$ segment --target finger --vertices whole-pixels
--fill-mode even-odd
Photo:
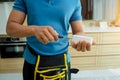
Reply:
[[[71,46],[76,49],[77,46],[75,42],[71,42]]]
[[[43,43],[43,41],[41,37],[42,35],[43,34],[39,33],[37,35],[36,33],[36,38],[41,42]]]
[[[89,43],[87,43],[86,47],[87,51],[90,51],[91,49],[91,44]]]
[[[42,37],[37,37],[37,38],[41,43],[45,44],[45,43]]]
[[[82,48],[81,51],[84,52],[86,51],[86,47],[87,43],[84,39],[84,41],[82,41],[81,46],[82,44]]]
[[[81,42],[82,44],[82,40],[78,42],[77,45],[76,49],[77,51],[81,51],[82,47]]]
[[[52,27],[48,27],[48,29],[51,34],[54,38],[55,41],[59,40],[58,39],[58,34]]]
[[[49,41],[45,35],[43,35],[45,34],[41,35],[41,40],[43,44],[47,44]]]
[[[96,43],[96,41],[94,41],[93,40],[92,45],[95,45]]]
[[[39,40],[39,41],[44,44],[45,44],[45,43],[41,37]]]
[[[36,36],[39,41],[43,43],[43,39],[39,36]]]
[[[50,41],[54,41],[54,37],[48,32],[50,31],[47,31],[44,33],[45,35],[49,42]]]

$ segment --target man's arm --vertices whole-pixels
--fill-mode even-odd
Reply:
[[[6,31],[8,35],[16,37],[22,37],[31,36],[35,33],[33,33],[33,28],[31,27],[24,26],[22,25],[26,17],[26,14],[22,12],[16,10],[12,10],[9,17],[7,24],[7,26]]]
[[[16,37],[21,37],[34,36],[41,42],[44,44],[45,44],[51,41],[57,41],[58,39],[58,35],[56,31],[50,26],[46,26],[42,27],[31,25],[28,27],[29,26],[24,26],[22,25],[26,17],[26,14],[20,11],[14,10],[12,10],[8,20],[7,25],[6,31],[8,35]]]
[[[82,21],[74,21],[70,23],[71,25],[73,35],[76,35],[74,34],[79,35],[84,35],[83,26],[82,28],[83,24],[82,26]]]
[[[78,51],[83,51],[81,52],[90,51],[91,47],[91,44],[88,42],[84,40],[82,41],[80,41],[77,43],[72,42],[72,47],[76,49]],[[73,35],[79,35],[86,36],[86,34],[85,34],[83,29],[82,26],[82,21],[74,21],[72,22],[71,23],[72,31]],[[95,44],[94,41],[93,44]]]

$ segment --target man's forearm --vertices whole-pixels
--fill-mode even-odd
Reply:
[[[11,23],[8,23],[6,30],[6,31],[9,36],[20,37],[25,37],[34,35],[34,30],[32,26],[31,27],[25,26],[22,25],[14,22],[9,22]]]
[[[82,21],[73,21],[72,23],[71,21],[72,33],[74,35],[84,35],[85,34],[82,26]]]

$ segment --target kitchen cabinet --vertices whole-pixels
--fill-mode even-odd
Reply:
[[[92,47],[91,51],[85,52],[79,52],[74,49],[71,48],[71,46],[69,46],[69,51],[71,55],[71,61],[72,67],[77,68],[81,69],[79,70],[94,69],[99,69],[114,68],[119,68],[120,66],[120,39],[119,35],[120,37],[120,32],[87,32],[88,35],[92,37],[93,37],[97,44],[92,46]],[[68,35],[71,37],[72,37],[72,34]]]
[[[0,73],[11,73],[22,72],[22,70],[24,59],[22,58],[11,58],[1,59],[0,57]]]

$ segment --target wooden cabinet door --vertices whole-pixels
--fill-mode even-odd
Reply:
[[[103,44],[116,44],[120,43],[120,33],[116,32],[112,33],[114,32],[108,32],[104,33],[101,33],[100,39],[101,37],[100,43]]]

